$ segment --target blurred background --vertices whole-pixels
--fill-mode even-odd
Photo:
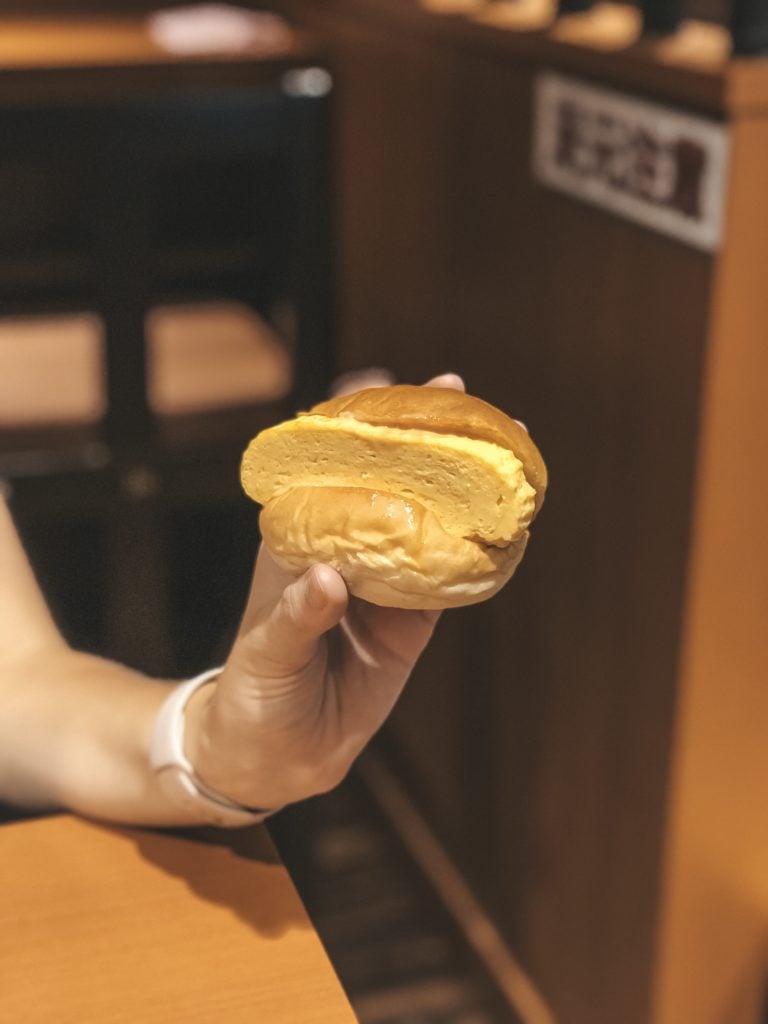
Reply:
[[[399,708],[339,791],[276,816],[270,827],[363,1024],[758,1024],[766,1019],[768,888],[768,649],[768,456],[768,345],[768,5],[762,0],[648,0],[643,6],[574,0],[298,0],[270,5],[153,7],[146,2],[50,3],[0,3],[0,477],[44,588],[70,642],[161,676],[190,676],[223,658],[237,625],[258,540],[257,510],[238,490],[238,456],[256,431],[327,395],[336,375],[376,365],[411,383],[448,370],[462,373],[470,390],[526,422],[549,465],[551,488],[524,562],[511,584],[489,604],[447,613]]]

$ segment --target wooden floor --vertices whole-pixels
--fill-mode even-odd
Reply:
[[[502,999],[461,935],[406,852],[360,780],[354,773],[339,789],[275,820],[272,831],[324,944],[362,1024],[521,1024]]]

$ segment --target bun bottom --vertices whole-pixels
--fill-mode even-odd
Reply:
[[[434,514],[415,501],[392,494],[360,488],[324,487],[293,488],[267,503],[260,516],[262,539],[277,562],[286,570],[299,574],[318,562],[329,564],[339,571],[353,595],[380,606],[426,610],[438,610],[478,603],[496,594],[511,577],[523,556],[528,536],[526,531],[513,543],[501,549],[447,534]]]

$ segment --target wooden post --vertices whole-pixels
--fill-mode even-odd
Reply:
[[[657,954],[654,1024],[695,1021],[699,1024],[758,1024],[768,976],[768,400],[768,112],[763,100],[758,110],[740,108],[730,113],[732,151],[725,242],[716,264],[700,433],[690,566],[685,611]]]

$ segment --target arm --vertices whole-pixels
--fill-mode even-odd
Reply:
[[[349,600],[344,582],[330,567],[317,566],[298,580],[281,571],[263,549],[258,558],[251,594],[238,639],[219,680],[198,692],[186,709],[186,751],[201,778],[224,795],[248,806],[276,808],[330,789],[343,778],[355,757],[386,717],[432,629],[436,616],[378,608]],[[155,716],[173,684],[155,681],[117,663],[69,649],[52,622],[4,503],[0,505],[0,799],[34,808],[65,807],[92,817],[143,824],[192,824],[197,820],[168,801],[148,765],[149,743]]]
[[[66,806],[92,815],[129,820],[173,820],[173,814],[146,769],[146,752],[154,717],[168,690],[168,685],[157,683],[118,664],[71,650],[62,638],[49,613],[24,552],[5,502],[0,499],[0,799],[32,807]]]
[[[332,568],[318,564],[297,580],[282,571],[263,548],[257,560],[252,588],[238,636],[220,678],[197,692],[186,708],[185,750],[200,778],[225,797],[249,807],[277,808],[336,786],[389,713],[435,626],[438,614],[377,607],[349,597],[343,580]],[[90,816],[141,824],[186,824],[194,821],[166,799],[147,763],[154,718],[173,684],[155,681],[116,663],[70,650],[52,622],[4,503],[0,500],[0,798],[33,807],[63,806]],[[453,377],[434,381],[445,386],[461,386]]]

